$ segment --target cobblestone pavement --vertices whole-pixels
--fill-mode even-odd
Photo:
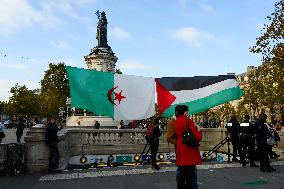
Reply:
[[[0,189],[45,189],[49,188],[56,189],[77,189],[82,188],[86,189],[90,188],[107,189],[172,189],[176,188],[175,174],[176,168],[174,165],[162,165],[161,170],[157,171],[152,170],[147,164],[143,166],[129,167],[117,167],[82,170],[64,171],[59,174],[41,174],[29,175],[27,174],[16,177],[12,177],[4,176],[0,177]],[[273,162],[273,166],[278,170],[271,173],[266,173],[260,172],[258,168],[242,167],[238,164],[229,164],[225,163],[221,164],[217,164],[207,163],[198,167],[198,179],[199,189],[241,189],[245,188],[282,189],[284,188],[284,161],[280,161],[276,162]]]

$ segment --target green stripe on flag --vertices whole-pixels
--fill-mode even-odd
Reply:
[[[108,99],[107,95],[109,90],[114,87],[114,74],[105,72],[99,72],[94,70],[90,70],[70,67],[71,66],[67,66],[66,68],[69,81],[71,98],[71,106],[74,107],[91,111],[97,115],[104,115],[109,116],[113,118],[114,116],[114,108]],[[113,100],[113,93],[111,97]]]
[[[188,102],[178,104],[181,105],[187,105],[189,108],[189,114],[191,115],[196,114],[211,108],[230,101],[238,99],[243,95],[243,91],[239,88],[241,87],[236,87],[228,89],[213,94],[203,98]],[[174,110],[176,105],[179,105],[177,104],[173,104],[175,105],[171,105],[163,114],[163,116],[168,117],[170,117],[174,115]]]

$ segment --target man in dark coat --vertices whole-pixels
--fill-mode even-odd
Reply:
[[[250,167],[257,167],[257,166],[254,161],[254,156],[253,158],[255,143],[255,139],[254,134],[255,136],[254,128],[252,123],[250,123],[250,117],[249,115],[245,115],[243,123],[241,124],[240,131],[240,159],[242,166],[246,166],[246,157],[247,153],[250,161]]]
[[[258,146],[259,152],[260,150],[259,156],[260,154],[260,170],[263,172],[269,172],[277,170],[270,166],[270,162],[268,154],[269,152],[269,147],[267,143],[267,139],[270,137],[270,133],[266,123],[267,115],[263,113],[262,112],[259,116],[259,118],[256,122],[255,125],[256,131],[257,129],[257,134],[256,138]]]
[[[149,131],[153,134],[149,134],[152,135],[147,138],[146,136],[146,139],[150,146],[151,154],[152,168],[158,170],[160,169],[156,162],[156,158],[159,145],[159,138],[161,135],[160,130],[158,125],[159,121],[159,119],[158,118],[154,118],[156,119],[152,120],[148,126],[150,128],[147,128],[147,134]]]
[[[22,117],[19,117],[18,120],[16,134],[17,138],[17,142],[20,143],[21,138],[23,134],[23,131],[25,126],[24,125],[24,121]]]
[[[55,120],[53,117],[46,125],[45,142],[48,146],[50,151],[49,163],[49,167],[48,172],[60,172],[62,171],[58,170],[59,160],[59,154],[58,145],[57,145],[59,141],[57,136],[58,128],[55,122]]]
[[[95,129],[99,129],[100,127],[100,123],[96,120],[95,119],[95,124],[94,125]]]
[[[230,120],[229,123],[233,124],[227,129],[229,129],[230,139],[231,137],[231,142],[233,146],[233,156],[232,161],[236,161],[239,162],[239,160],[237,158],[238,153],[239,149],[239,130],[240,126],[239,122],[236,117],[237,116],[233,115]]]

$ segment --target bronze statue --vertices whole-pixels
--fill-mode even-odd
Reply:
[[[107,39],[107,27],[108,21],[107,23],[106,15],[104,11],[102,12],[97,11],[96,14],[98,17],[99,21],[97,27],[97,33],[96,38],[98,41],[98,47],[108,48]]]

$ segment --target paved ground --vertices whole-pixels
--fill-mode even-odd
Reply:
[[[65,171],[59,174],[51,174],[21,175],[17,177],[12,177],[4,176],[0,177],[0,189],[73,189],[77,189],[82,188],[86,189],[90,188],[107,189],[172,189],[176,188],[175,173],[176,167],[173,165],[162,165],[162,169],[159,171],[154,171],[147,166],[127,167],[101,168],[89,170]],[[207,164],[203,165],[198,168],[198,179],[199,189],[241,189],[245,188],[278,189],[284,189],[284,161],[280,162],[274,162],[274,166],[278,171],[271,173],[264,173],[259,171],[259,168],[253,168],[247,167],[243,168],[238,164]]]

